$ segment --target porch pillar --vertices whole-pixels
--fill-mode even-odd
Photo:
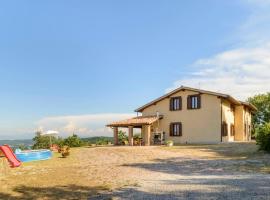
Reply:
[[[129,138],[128,136],[129,141],[129,145],[132,146],[133,146],[133,126],[132,126],[127,127],[129,128]]]
[[[151,125],[147,125],[145,128],[145,137],[144,135],[145,141],[145,146],[150,146],[150,142],[151,130]]]
[[[112,128],[114,129],[114,145],[118,145],[118,127],[117,127]]]

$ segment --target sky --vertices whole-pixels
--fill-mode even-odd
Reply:
[[[112,131],[104,126],[109,122],[134,116],[136,108],[182,85],[227,93],[244,100],[253,95],[270,91],[270,0],[206,0],[202,1],[192,0],[172,0],[168,1],[150,0],[117,0],[113,1],[105,0],[87,1],[89,0],[29,1],[0,1],[0,93],[0,139],[11,139],[32,138],[36,130],[58,130],[63,137],[76,133],[82,137],[105,135],[112,136]]]

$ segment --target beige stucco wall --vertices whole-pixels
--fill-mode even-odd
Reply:
[[[243,106],[237,106],[236,109],[235,121],[236,127],[235,126],[236,130],[235,139],[237,141],[250,141],[251,139],[251,129],[250,131],[248,127],[251,127],[251,122],[252,116],[250,110],[246,108],[242,105]],[[245,123],[247,127],[246,134],[245,132]]]
[[[250,141],[251,139],[251,120],[252,116],[250,110],[246,108],[245,110],[244,108],[244,126],[246,122],[247,128],[247,130],[246,135],[244,132],[244,141]]]
[[[187,110],[187,95],[199,94],[195,92],[186,90],[185,91],[181,91],[171,96],[171,97],[182,96],[182,110],[178,111],[170,111],[169,106],[170,98],[166,98],[163,100],[156,103],[156,105],[152,105],[146,108],[142,113],[143,116],[154,115],[158,112],[162,115],[164,115],[164,117],[157,126],[157,123],[151,128],[154,133],[157,130],[166,133],[165,138],[167,140],[172,140],[176,143],[217,143],[221,141],[221,99],[216,96],[207,94],[201,94],[201,109]],[[171,122],[182,122],[182,137],[169,137],[169,127]],[[145,128],[141,129],[144,136],[145,129]],[[153,138],[153,136],[150,137]]]
[[[222,137],[222,141],[225,142],[229,142],[234,141],[234,136],[232,136],[231,131],[231,125],[234,125],[235,123],[235,115],[232,109],[231,108],[231,104],[228,100],[224,100],[223,98],[222,103],[222,122],[226,122],[228,127],[228,136],[226,136]]]
[[[141,135],[142,133],[141,137],[142,137],[145,144],[145,145],[149,145],[153,144],[153,134],[150,133],[152,132],[151,129],[153,129],[153,126],[149,125],[144,125],[143,127],[142,125],[142,130]]]
[[[244,137],[243,139],[244,133],[244,120],[243,115],[244,117],[243,110],[244,112],[243,107],[244,106],[237,106],[235,110],[235,141],[243,141]]]

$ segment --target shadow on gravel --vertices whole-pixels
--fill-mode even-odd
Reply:
[[[139,188],[132,188],[126,187],[128,188],[123,188],[119,190],[111,191],[113,192],[102,193],[97,195],[90,198],[88,199],[95,200],[104,200],[115,199],[120,200],[118,199],[133,200],[166,200],[187,199],[185,195],[183,194],[178,194],[178,195],[167,193],[155,193],[147,192],[139,190]]]
[[[200,190],[191,190],[187,191],[181,190],[176,190],[172,192],[162,192],[157,189],[150,192],[143,191],[143,188],[133,187],[128,187],[112,191],[108,191],[108,190],[101,187],[86,187],[74,185],[65,186],[49,187],[42,188],[40,187],[31,187],[23,186],[15,188],[14,190],[19,196],[14,196],[4,193],[0,193],[0,199],[7,200],[69,200],[108,200],[117,199],[140,200],[144,199],[147,200],[159,200],[194,199],[206,200],[213,199],[267,199],[269,194],[270,189],[269,184],[264,184],[262,183],[259,185],[255,182],[256,187],[253,185],[249,186],[254,188],[246,188],[243,183],[243,187],[239,188],[235,187],[233,184],[220,179],[217,179],[212,183],[217,185],[212,191]],[[167,183],[174,185],[181,184],[185,185],[187,180],[178,180]],[[196,183],[193,184],[205,184],[204,179],[198,179]],[[231,186],[229,190],[222,189],[225,183],[227,186]],[[248,179],[243,179],[242,182],[249,181]]]
[[[75,185],[69,185],[67,186],[43,187],[30,187],[24,186],[16,187],[13,191],[17,193],[17,197],[6,193],[0,193],[0,199],[3,200],[36,200],[40,199],[53,200],[65,200],[86,199],[90,199],[88,198],[106,190],[108,189],[101,187],[87,187]]]
[[[229,160],[219,159],[213,160],[197,159],[174,157],[176,158],[164,159],[158,159],[154,160],[150,163],[143,163],[127,164],[123,166],[146,169],[153,172],[157,172],[169,174],[168,180],[159,180],[158,183],[166,187],[165,191],[170,191],[171,188],[174,192],[173,198],[169,196],[171,194],[159,194],[159,191],[151,195],[157,195],[157,199],[270,199],[270,174],[264,174],[242,173],[236,170],[230,170],[234,165],[236,166],[247,165],[247,161],[239,160]],[[248,164],[255,167],[259,164],[252,162]],[[151,194],[141,194],[147,196]],[[161,191],[164,188],[159,187]]]
[[[230,159],[233,158],[247,158],[260,156],[264,154],[263,152],[258,151],[258,146],[253,142],[246,143],[246,142],[238,142],[233,143],[214,144],[206,145],[208,144],[202,145],[204,144],[196,145],[189,144],[187,145],[180,145],[167,148],[167,150],[172,150],[181,151],[181,149],[185,149],[198,150],[198,154],[201,150],[201,152],[206,152],[215,153],[217,157]]]
[[[141,168],[152,171],[157,172],[180,175],[206,175],[204,174],[219,175],[224,174],[227,172],[231,173],[236,172],[237,174],[237,169],[243,167],[247,167],[251,168],[262,167],[264,164],[260,162],[254,162],[251,160],[232,160],[217,159],[213,160],[199,159],[194,159],[175,157],[176,158],[164,159],[156,159],[149,163],[142,163],[126,164],[122,166]]]
[[[223,182],[211,190],[207,190],[203,189],[199,190],[175,190],[164,192],[156,190],[152,192],[141,191],[142,188],[124,188],[112,192],[104,193],[99,194],[89,199],[94,200],[101,200],[116,199],[139,200],[145,199],[146,200],[162,200],[197,199],[203,200],[218,199],[223,200],[232,199],[236,200],[251,199],[264,199],[269,200],[269,190],[270,190],[269,186],[263,186],[263,184],[260,185],[259,188],[253,188],[251,191],[250,188],[240,187],[242,188],[237,188],[232,184],[228,182],[227,185],[231,188],[225,188],[223,184],[227,184]],[[173,184],[178,184],[177,182]],[[255,187],[251,185],[250,187]]]

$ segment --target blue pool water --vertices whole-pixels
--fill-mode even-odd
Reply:
[[[22,162],[36,161],[39,160],[47,160],[51,158],[52,156],[52,152],[49,150],[33,150],[21,151],[20,149],[16,149],[15,152],[16,157]]]

